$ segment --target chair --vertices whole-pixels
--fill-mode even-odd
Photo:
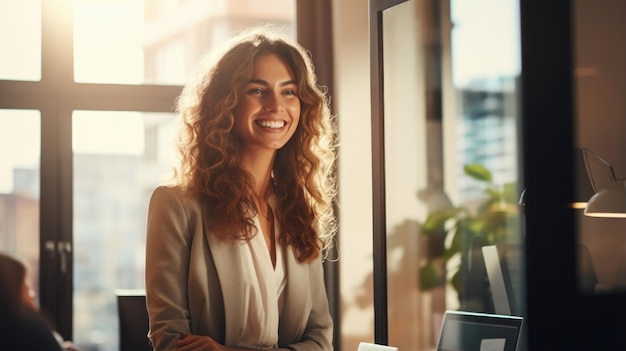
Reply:
[[[147,336],[149,328],[149,324],[148,315],[146,307],[146,299],[144,290],[115,290],[118,308],[119,332],[119,341],[120,351],[152,351],[153,349]]]

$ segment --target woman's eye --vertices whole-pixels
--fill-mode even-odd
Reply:
[[[290,96],[294,96],[296,95],[296,91],[294,90],[286,90],[288,91],[284,91],[283,94],[286,95]]]
[[[264,93],[262,89],[258,88],[251,88],[253,89],[249,89],[248,92],[249,94],[256,95],[262,94]]]

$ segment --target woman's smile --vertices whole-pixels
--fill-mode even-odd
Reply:
[[[278,120],[260,120],[256,121],[257,124],[258,125],[263,128],[274,129],[280,129],[284,127],[286,123],[284,122],[286,121]]]

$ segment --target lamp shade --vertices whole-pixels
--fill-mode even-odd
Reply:
[[[597,192],[588,202],[584,212],[585,216],[598,217],[621,218],[626,218],[626,181],[621,180],[619,181],[614,181],[607,187]]]
[[[587,173],[587,168],[586,168],[584,151],[579,148],[575,148],[574,157],[574,172],[575,186],[576,186],[573,200],[570,204],[570,207],[577,209],[583,209],[586,207],[589,200],[595,193]]]

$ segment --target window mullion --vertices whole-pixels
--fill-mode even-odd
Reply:
[[[73,82],[73,0],[65,1],[42,1],[42,81],[51,94],[58,92],[58,88],[62,85],[66,85]]]
[[[42,311],[50,318],[56,329],[65,339],[72,339],[72,293],[71,208],[72,188],[65,186],[72,181],[63,177],[71,173],[71,125],[62,122],[70,119],[70,114],[66,110],[65,117],[59,108],[60,97],[73,83],[73,1],[68,1],[42,1],[42,46],[41,59],[42,69],[41,82],[36,83],[36,89],[27,95],[34,100],[44,97],[48,103],[41,110],[42,125],[40,229],[40,303]]]

